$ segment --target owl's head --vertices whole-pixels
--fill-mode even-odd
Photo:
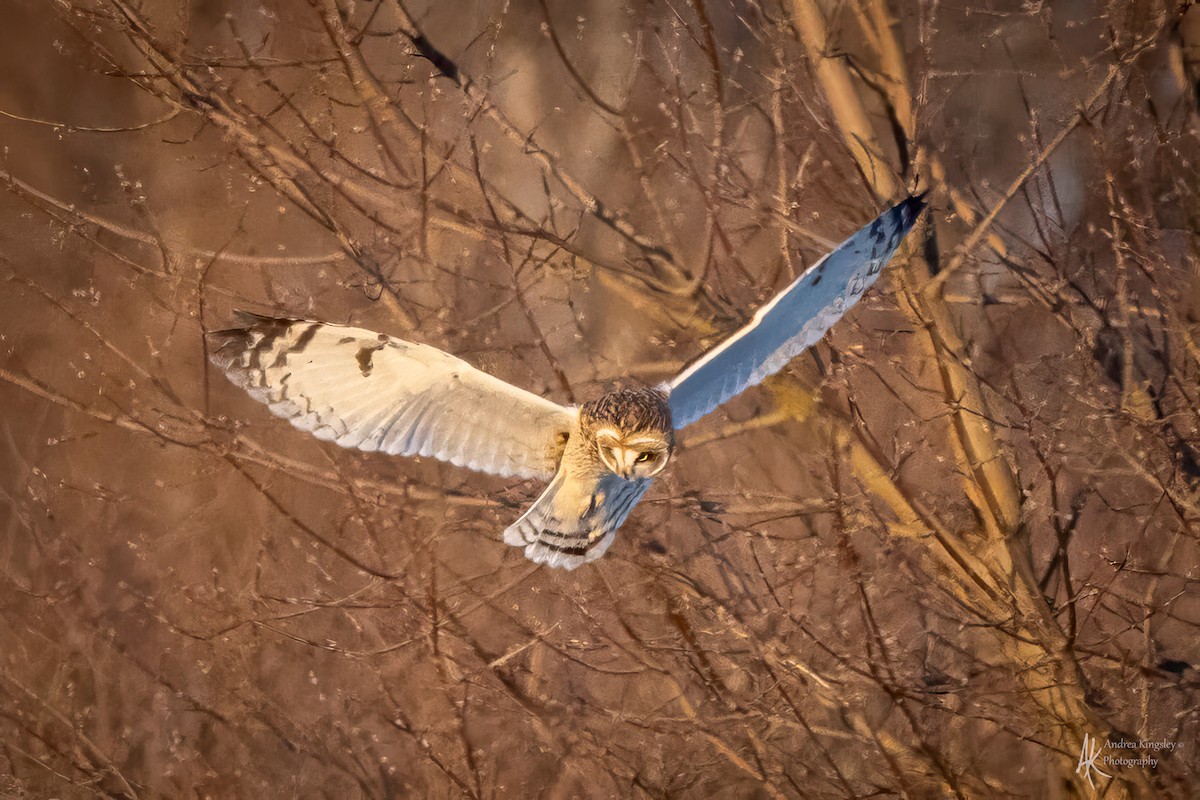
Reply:
[[[594,441],[600,461],[613,473],[628,480],[651,478],[664,469],[672,453],[674,442],[674,433],[666,394],[651,387],[620,388],[580,408],[582,426],[590,433]]]

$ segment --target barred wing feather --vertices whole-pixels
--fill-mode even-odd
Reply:
[[[210,357],[232,381],[297,428],[345,447],[408,456],[431,456],[463,467],[505,476],[552,478],[577,412],[503,382],[438,349],[361,329],[309,321],[277,319],[242,313],[246,327],[211,333],[215,346]]]
[[[921,197],[909,197],[864,227],[815,264],[755,314],[753,320],[662,387],[669,392],[673,424],[677,430],[706,415],[747,388],[761,382],[818,341],[873,284],[926,205]]]

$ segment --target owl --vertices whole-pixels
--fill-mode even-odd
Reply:
[[[756,312],[751,321],[670,380],[657,386],[625,386],[576,407],[566,407],[508,384],[436,348],[361,329],[313,321],[271,318],[240,312],[241,327],[212,333],[211,359],[237,385],[299,429],[342,446],[397,455],[433,457],[462,467],[508,477],[545,479],[549,484],[527,511],[506,529],[502,538],[532,561],[570,570],[604,555],[622,524],[675,453],[675,433],[776,372],[817,341],[872,285],[925,206],[922,196],[905,199],[854,234]]]

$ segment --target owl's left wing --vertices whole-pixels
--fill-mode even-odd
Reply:
[[[246,327],[210,333],[215,346],[210,359],[225,371],[230,380],[296,427],[345,447],[401,455],[431,456],[460,466],[504,476],[549,478],[554,474],[577,412],[505,383],[436,348],[361,329],[304,320],[277,319],[242,313]]]
[[[660,388],[668,392],[674,428],[680,429],[714,410],[722,404],[783,368],[789,361],[817,342],[872,285],[925,206],[923,196],[909,197],[854,234],[808,270],[755,314],[752,321]]]

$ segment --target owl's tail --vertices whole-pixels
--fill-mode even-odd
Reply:
[[[569,491],[564,491],[570,480],[561,467],[552,481],[529,509],[503,533],[505,544],[525,548],[525,556],[532,561],[570,570],[601,557],[611,545],[618,529],[648,487],[649,481],[626,481],[614,475],[608,475],[596,481],[582,493],[576,491],[581,487],[571,486]]]

